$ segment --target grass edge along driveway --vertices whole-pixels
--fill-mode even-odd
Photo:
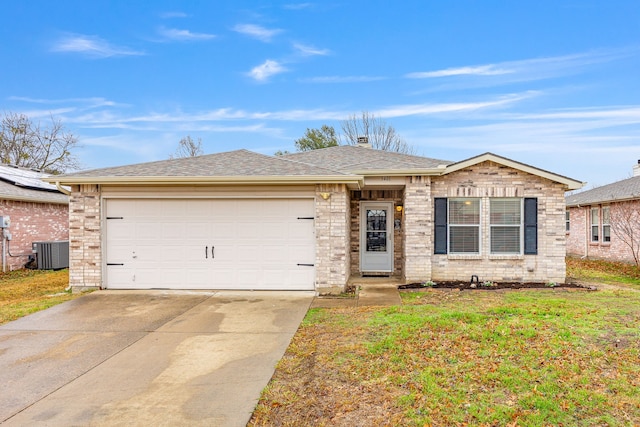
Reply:
[[[64,291],[68,287],[69,279],[68,269],[56,271],[36,270],[18,270],[0,274],[0,325],[27,315],[45,309],[76,297],[81,294],[73,294],[69,291]]]
[[[259,402],[250,425],[312,425],[341,426],[364,425],[508,425],[529,426],[552,425],[639,425],[640,421],[640,294],[637,290],[573,291],[556,290],[496,292],[452,292],[433,290],[403,294],[403,306],[384,308],[312,309],[307,315]]]

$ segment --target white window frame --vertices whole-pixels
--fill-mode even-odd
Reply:
[[[523,227],[524,217],[524,198],[489,198],[489,250],[492,255],[520,255],[523,253],[524,237]],[[491,222],[492,220],[491,210],[493,201],[509,201],[518,202],[519,208],[519,224],[495,224]],[[492,250],[493,228],[499,228],[512,228],[518,230],[518,250],[510,252],[495,252]]]
[[[565,212],[565,229],[566,233],[570,233],[570,210],[567,209]]]
[[[600,237],[600,211],[599,207],[592,207],[590,210],[590,242],[595,243],[600,243],[599,235]],[[595,214],[595,223],[594,220],[594,212]],[[595,234],[594,232],[595,229]]]
[[[482,251],[482,225],[483,221],[482,214],[482,198],[448,198],[447,227],[448,225],[447,234],[447,241],[450,254],[457,255],[480,255]],[[475,228],[477,231],[477,244],[478,248],[477,251],[471,252],[457,252],[453,250],[453,244],[451,236],[452,228]],[[475,224],[458,224],[452,223],[451,216],[453,211],[452,207],[452,202],[478,202],[478,222]]]
[[[611,241],[611,236],[610,213],[610,206],[602,206],[601,218],[602,228],[602,243],[609,244]],[[605,232],[607,229],[608,233]]]

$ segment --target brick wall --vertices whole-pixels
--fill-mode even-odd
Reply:
[[[344,292],[350,272],[350,234],[349,230],[350,224],[350,196],[345,184],[321,184],[316,186],[316,217],[315,221],[316,241],[316,289],[320,294]],[[325,200],[321,193],[328,193],[329,197]]]
[[[385,202],[392,202],[394,207],[403,204],[403,190],[362,190],[362,191],[351,191],[350,216],[350,251],[351,273],[357,275],[360,271],[360,202],[364,201]],[[403,226],[399,229],[394,229],[394,275],[402,275],[404,262],[403,247]],[[402,220],[402,212],[398,212],[393,208],[393,221],[398,220]]]
[[[101,287],[102,280],[101,261],[101,254],[100,187],[96,185],[75,185],[72,189],[69,208],[70,270],[70,284],[75,292],[89,289],[96,289]]]
[[[424,281],[431,279],[432,269],[431,259],[433,252],[433,205],[431,195],[431,177],[411,176],[406,178],[404,197],[403,225],[404,235],[404,257],[405,263],[404,278],[407,283]]]
[[[9,248],[12,255],[25,254],[32,254],[32,241],[52,241],[69,240],[68,226],[69,222],[69,207],[65,204],[42,203],[8,200],[0,200],[0,216],[9,216],[11,220],[10,230],[12,237]],[[21,269],[28,260],[28,256],[10,256],[7,250],[6,265],[7,270]]]
[[[588,251],[586,246],[588,241],[588,218],[590,207],[581,207],[579,208],[569,208],[570,216],[570,231],[566,233],[567,255],[574,256],[584,256]]]
[[[567,234],[567,255],[580,257],[585,256],[591,258],[631,263],[635,263],[631,249],[623,240],[624,236],[617,235],[614,222],[616,218],[616,209],[628,209],[635,210],[640,216],[640,200],[636,200],[621,203],[575,207],[569,208],[570,216],[570,230]],[[591,226],[590,213],[592,207],[600,209],[600,220],[603,217],[601,212],[602,206],[609,206],[611,213],[611,238],[610,242],[605,242],[601,239],[603,235],[601,223],[599,232],[600,241],[596,242],[591,242]],[[637,221],[637,227],[634,233],[636,237],[640,236],[640,221]]]
[[[432,277],[433,281],[444,280],[470,280],[471,274],[478,275],[481,281],[565,282],[566,276],[565,254],[566,250],[564,185],[488,161],[441,177],[432,177],[431,190],[431,197],[476,197],[481,198],[481,255],[432,255]],[[489,250],[489,199],[494,197],[534,197],[538,199],[538,255],[490,255]],[[433,202],[429,208],[433,209]]]

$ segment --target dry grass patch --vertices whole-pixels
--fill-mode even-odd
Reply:
[[[42,310],[65,301],[72,299],[76,296],[65,290],[69,283],[68,270],[53,271],[33,270],[19,270],[0,274],[0,324],[5,323],[34,312]]]
[[[566,259],[567,265],[567,275],[571,280],[580,282],[613,284],[619,286],[640,290],[640,268],[632,264],[618,262],[597,260],[584,259],[569,257]]]
[[[597,292],[552,290],[495,292],[448,292],[429,290],[404,294],[404,306],[372,309],[315,309],[310,311],[264,392],[249,425],[258,426],[483,425],[487,426],[506,425],[531,426],[548,425],[636,425],[640,423],[640,330],[640,293],[633,291],[607,291]]]

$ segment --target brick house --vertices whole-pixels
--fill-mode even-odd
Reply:
[[[194,157],[87,171],[50,178],[52,182],[71,186],[70,213],[70,280],[74,289],[94,288],[275,289],[315,290],[318,294],[342,292],[351,278],[365,275],[390,276],[407,283],[429,280],[468,280],[473,273],[483,280],[536,282],[565,281],[564,192],[581,187],[581,182],[489,153],[456,163],[372,149],[364,144],[357,146],[341,146],[274,157],[243,150]]]
[[[6,248],[3,258],[5,269],[12,270],[22,268],[27,262],[29,257],[32,253],[32,241],[51,241],[68,240],[69,197],[58,190],[55,185],[46,183],[41,180],[46,175],[34,170],[7,165],[0,165],[0,216],[10,217],[10,225],[7,230],[11,235],[11,241],[5,242]]]
[[[635,241],[631,244],[636,247],[636,252],[640,251],[640,160],[633,168],[633,177],[572,195],[566,196],[566,219],[567,255],[633,263],[635,261],[631,248],[625,240],[629,241],[628,237],[635,235]],[[631,232],[616,234],[616,227],[625,224],[629,224]]]

